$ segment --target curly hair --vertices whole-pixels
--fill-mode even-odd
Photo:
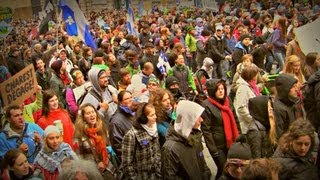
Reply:
[[[282,153],[284,153],[293,152],[292,145],[291,147],[292,142],[302,136],[309,136],[311,139],[311,145],[309,151],[309,152],[312,151],[313,147],[315,144],[315,130],[311,123],[307,120],[302,118],[300,118],[291,123],[291,124],[287,132],[281,136],[280,140],[279,141],[279,147]]]
[[[85,129],[88,128],[88,124],[86,122],[84,118],[85,110],[88,107],[92,107],[96,113],[97,119],[95,126],[98,130],[98,135],[101,135],[106,143],[107,141],[107,128],[101,117],[100,117],[98,112],[94,106],[90,103],[86,103],[82,105],[81,105],[78,111],[79,112],[76,119],[75,124],[75,133],[74,137],[81,140],[84,137],[86,137],[85,133]]]
[[[155,107],[157,119],[157,122],[161,122],[166,120],[166,114],[165,110],[162,105],[162,101],[165,94],[167,94],[169,95],[170,103],[173,108],[174,104],[174,99],[172,94],[168,90],[160,88],[158,88],[153,91],[152,91],[150,96],[149,103],[153,104],[154,108]]]

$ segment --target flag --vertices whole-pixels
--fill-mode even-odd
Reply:
[[[161,73],[162,74],[167,73],[170,68],[171,68],[166,56],[164,51],[161,50],[158,60],[157,67]]]
[[[142,16],[144,11],[143,0],[140,0],[139,5],[138,3],[139,17],[141,17]]]
[[[94,49],[96,49],[97,48],[92,36],[91,35],[89,29],[89,25],[83,13],[79,7],[76,1],[77,0],[59,0],[59,5],[62,11],[62,16],[63,20],[66,24],[66,28],[67,32],[70,36],[77,36],[87,45]]]
[[[134,28],[134,13],[130,5],[129,6],[127,16],[127,20],[126,27],[127,25],[128,34],[135,35],[136,35],[136,32]]]
[[[38,27],[38,34],[46,34],[46,31],[47,33],[49,29],[48,24],[49,21],[55,19],[55,13],[53,5],[51,1],[52,0],[47,0],[47,1],[44,7],[43,6],[43,10],[39,12],[39,17],[41,21],[41,22]]]
[[[6,38],[11,31],[12,31],[13,27],[9,25],[4,21],[1,21],[0,26],[0,37],[2,38]]]

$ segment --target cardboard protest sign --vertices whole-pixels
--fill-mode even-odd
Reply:
[[[0,90],[3,101],[5,106],[12,104],[22,104],[25,99],[31,96],[36,92],[37,86],[37,81],[35,71],[32,63],[18,73],[11,77],[7,80],[0,84]]]

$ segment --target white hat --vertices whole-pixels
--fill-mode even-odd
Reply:
[[[51,125],[47,126],[47,127],[44,131],[44,137],[48,136],[49,134],[55,132],[60,133],[60,132],[59,128],[53,125]]]

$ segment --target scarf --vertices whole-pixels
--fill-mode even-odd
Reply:
[[[158,133],[157,128],[157,124],[155,123],[151,126],[153,127],[150,127],[146,124],[142,124],[140,125],[144,128],[142,129],[145,129],[150,136],[155,137],[156,137]]]
[[[227,98],[225,98],[224,103],[223,105],[219,103],[215,100],[209,97],[208,98],[209,102],[211,103],[220,109],[223,122],[225,136],[226,140],[227,148],[229,149],[232,144],[236,139],[239,135],[239,133],[235,119],[232,111],[229,106],[229,99]]]
[[[131,115],[132,116],[136,115],[135,114],[135,112],[134,112],[127,106],[123,106],[119,105],[119,108],[123,110],[125,112]]]
[[[68,76],[68,73],[64,72],[63,74],[60,74],[60,77],[64,85],[69,85],[71,82]]]
[[[257,84],[257,81],[255,80],[252,80],[248,81],[248,83],[253,90],[255,95],[258,96],[260,95],[260,91],[256,84]]]
[[[102,137],[102,136],[97,134],[98,130],[97,128],[86,128],[85,131],[86,135],[91,139],[94,141],[94,146],[96,146],[97,152],[98,155],[99,153],[102,157],[102,161],[107,167],[108,163],[108,155],[106,147],[106,144]]]

